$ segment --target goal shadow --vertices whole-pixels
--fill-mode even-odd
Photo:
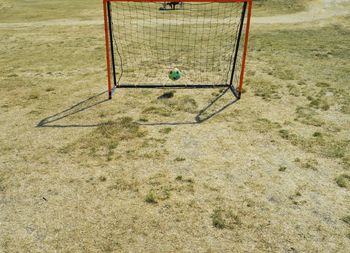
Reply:
[[[71,128],[78,127],[76,128],[91,127],[96,127],[101,125],[104,123],[92,124],[59,124],[55,123],[65,118],[81,112],[103,103],[108,101],[107,94],[108,94],[107,90],[97,94],[86,99],[75,104],[69,108],[60,112],[45,118],[40,121],[36,126],[37,127],[41,127],[41,128],[45,127],[58,128]]]
[[[222,92],[222,93],[217,95],[210,103],[197,114],[195,118],[196,122],[201,123],[208,120],[222,112],[230,106],[237,102],[239,99],[236,95],[234,91],[229,87]],[[230,96],[232,99],[229,100],[221,105],[220,104],[218,108],[213,108],[213,106],[228,92],[232,92],[234,96]]]
[[[75,104],[67,109],[53,115],[47,117],[41,120],[37,123],[36,127],[41,128],[80,128],[97,127],[102,125],[105,123],[89,124],[70,124],[58,123],[59,121],[76,114],[85,111],[89,109],[110,100],[107,97],[108,91],[104,91],[88,98]],[[138,124],[146,126],[169,125],[183,125],[200,124],[214,117],[222,112],[230,106],[239,100],[238,98],[229,94],[230,99],[221,103],[220,102],[223,98],[227,92],[231,93],[231,88],[227,88],[217,95],[202,109],[197,113],[192,121],[164,122],[137,122]]]
[[[217,95],[205,106],[196,114],[193,121],[188,121],[166,122],[138,122],[138,124],[146,126],[159,126],[164,125],[162,126],[170,125],[168,126],[185,125],[190,125],[199,124],[203,123],[208,120],[223,112],[226,109],[238,101],[239,100],[234,93],[232,97],[232,94],[227,94],[232,92],[233,93],[231,88],[229,87],[225,89],[221,92],[221,93]],[[226,94],[230,97],[230,99],[226,101],[222,101],[224,97]]]

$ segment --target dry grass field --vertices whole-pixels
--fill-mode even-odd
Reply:
[[[276,0],[256,1],[257,17],[253,18],[244,93],[240,101],[234,102],[232,94],[213,90],[176,90],[172,98],[159,100],[165,90],[117,90],[113,100],[107,100],[106,87],[104,36],[101,1],[41,1],[0,0],[0,252],[326,252],[350,252],[350,50],[350,6],[348,1],[281,1]],[[298,12],[302,12],[306,22],[298,22]],[[310,2],[317,10],[308,16]],[[280,15],[281,19],[269,19],[269,15]]]

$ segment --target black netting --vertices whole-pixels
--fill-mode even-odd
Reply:
[[[112,23],[112,31],[116,77],[119,85],[128,84],[138,85],[147,84],[159,84],[163,85],[176,84],[229,84],[230,82],[242,13],[243,3],[187,3],[175,5],[175,10],[171,9],[172,6],[161,3],[149,2],[112,2],[110,12]],[[241,42],[233,80],[239,79],[243,44]],[[182,73],[181,80],[173,81],[168,78],[168,73],[172,68],[178,68]],[[244,39],[244,29],[242,29],[241,41]]]

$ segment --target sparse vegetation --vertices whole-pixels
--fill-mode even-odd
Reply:
[[[168,127],[167,128],[163,128],[158,132],[165,134],[167,134],[171,132],[172,130],[172,128]]]
[[[3,181],[4,181],[2,177],[0,175],[0,192],[4,191],[5,189]]]
[[[145,200],[145,202],[152,204],[155,204],[159,202],[156,200],[156,198],[155,193],[151,191],[146,195]]]
[[[301,168],[306,169],[310,169],[315,171],[319,170],[318,169],[319,164],[317,160],[313,159],[306,159],[305,161],[301,161],[301,160],[297,158],[296,160],[295,158],[295,161]]]
[[[45,91],[50,92],[55,90],[55,88],[53,87],[49,87],[45,89]]]
[[[283,165],[282,164],[279,168],[279,171],[282,172],[286,171],[287,169],[287,167]]]
[[[224,222],[222,211],[219,209],[215,209],[211,217],[212,219],[213,226],[217,228],[221,229],[225,228],[225,220]]]
[[[182,157],[176,157],[174,160],[177,162],[181,162],[186,160],[186,158]]]
[[[254,129],[255,129],[261,133],[266,133],[272,131],[270,130],[281,128],[281,126],[280,124],[276,122],[272,122],[271,120],[264,118],[259,118],[253,123]]]
[[[39,95],[37,93],[33,93],[31,94],[30,94],[28,98],[30,99],[28,100],[34,100],[39,98]]]
[[[150,107],[149,107],[143,110],[143,114],[154,114],[162,116],[166,116],[167,117],[171,116],[171,111],[169,109],[162,107],[158,107],[152,106]]]
[[[337,183],[339,187],[348,188],[350,188],[350,175],[346,174],[343,174],[339,176],[336,179],[336,183]]]
[[[181,181],[182,181],[183,177],[180,175],[176,177],[176,180]]]
[[[240,251],[283,252],[287,251],[310,252],[341,252],[350,247],[348,190],[350,186],[350,144],[349,137],[350,93],[348,87],[350,56],[349,43],[350,15],[323,18],[320,22],[278,23],[279,16],[274,17],[271,24],[259,24],[263,19],[255,16],[252,27],[246,69],[245,92],[240,100],[231,105],[232,93],[228,91],[214,103],[209,103],[225,90],[176,90],[175,95],[166,95],[167,99],[158,99],[162,94],[173,91],[149,89],[119,89],[111,101],[107,100],[103,22],[101,1],[36,1],[2,0],[0,4],[0,163],[0,252],[128,252],[191,252],[202,251],[233,252]],[[279,15],[304,10],[309,1],[295,0],[254,1],[253,15]],[[349,9],[349,3],[340,8],[332,5],[321,14],[333,15],[333,7],[343,13]],[[156,43],[140,45],[130,40],[130,46],[145,50]],[[128,74],[137,77],[143,73],[143,69],[128,69]],[[157,70],[146,58],[139,57],[145,67]],[[146,14],[140,7],[129,14],[141,17]],[[298,19],[298,14],[281,18],[300,21],[308,15]],[[211,43],[220,45],[220,40],[212,33]],[[166,18],[179,12],[166,11],[161,13]],[[207,120],[195,120],[199,116],[214,115]],[[183,50],[177,47],[165,50]],[[311,16],[318,18],[316,10]]]
[[[307,8],[307,4],[312,1],[298,0],[255,0],[254,3],[255,8],[254,10],[256,15],[263,15],[261,16],[270,15],[275,15],[285,13],[291,13],[305,10]]]
[[[322,134],[319,132],[314,132],[312,136],[315,137],[322,137]]]
[[[225,210],[221,208],[218,208],[214,210],[212,216],[211,214],[212,222],[213,226],[219,229],[225,229],[223,228],[229,229],[233,229],[237,226],[241,224],[241,219],[230,210]]]
[[[142,122],[148,122],[148,119],[144,118],[140,118],[139,121]]]
[[[101,182],[104,182],[108,179],[104,176],[100,176],[99,179]]]
[[[140,130],[140,126],[134,122],[133,122],[132,118],[128,117],[122,117],[115,121],[109,121],[105,123],[100,125],[95,131],[96,137],[99,138],[99,137],[106,138],[116,138],[121,141],[126,140],[130,140],[139,137],[143,137],[145,133],[146,132],[144,132]],[[115,148],[117,144],[116,145],[115,143],[110,145],[110,147]]]
[[[342,219],[342,221],[349,225],[350,225],[350,215],[346,216],[345,215]]]

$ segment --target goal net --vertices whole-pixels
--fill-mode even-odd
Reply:
[[[177,2],[161,2],[149,0],[104,0],[108,76],[110,96],[115,88],[160,88],[164,87],[185,88],[230,87],[236,96],[240,96],[242,85],[251,11],[251,0],[215,0],[204,2],[198,0]],[[178,69],[181,74],[181,79],[174,81],[169,78],[169,72],[174,69]]]

